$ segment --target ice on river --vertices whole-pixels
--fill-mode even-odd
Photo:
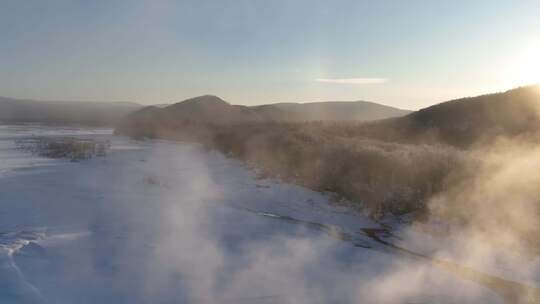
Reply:
[[[0,127],[0,179],[0,303],[469,303],[502,303],[502,299],[491,289],[434,266],[428,262],[394,252],[358,232],[364,228],[380,229],[379,225],[360,215],[353,215],[346,209],[329,203],[329,197],[300,187],[269,180],[259,180],[239,162],[194,144],[157,141],[138,142],[111,135],[110,130],[58,129],[34,126]],[[109,155],[76,163],[38,158],[13,149],[13,139],[33,134],[89,136],[110,139],[112,146]]]

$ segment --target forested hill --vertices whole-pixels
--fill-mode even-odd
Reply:
[[[515,136],[540,130],[540,86],[531,86],[514,89],[506,92],[459,99],[445,102],[425,108],[402,117],[384,120],[366,124],[360,127],[355,131],[357,136],[363,136],[397,142],[443,143],[461,147],[467,147],[473,144],[491,140],[499,136]]]

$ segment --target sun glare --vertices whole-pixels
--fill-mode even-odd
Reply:
[[[524,76],[524,80],[525,84],[539,84],[540,82],[540,59],[536,56],[531,62],[530,66],[529,66],[527,71]]]
[[[510,82],[512,86],[524,86],[529,85],[540,84],[540,44],[536,44],[518,55],[516,59],[516,65],[514,69],[514,73],[512,73]]]

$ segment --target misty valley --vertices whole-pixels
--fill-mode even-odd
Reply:
[[[0,0],[0,304],[540,304],[540,0],[455,0],[451,1],[293,0],[118,0],[96,1],[36,0]]]

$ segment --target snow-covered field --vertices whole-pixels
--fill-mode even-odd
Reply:
[[[354,215],[343,207],[332,204],[329,196],[272,180],[260,180],[240,163],[194,144],[157,141],[138,142],[112,135],[110,130],[75,129],[32,126],[0,126],[0,303],[503,303],[504,292],[477,276],[465,275],[457,265],[443,265],[384,243],[389,242],[419,252],[438,242],[418,232],[394,231],[398,235],[415,241],[371,234],[384,228],[361,215]],[[108,156],[78,162],[44,159],[15,149],[14,140],[31,135],[50,136],[67,135],[111,140],[112,146]],[[513,269],[497,272],[490,263],[482,271],[533,284],[538,281],[520,277]],[[527,267],[529,273],[537,264],[533,259]]]

